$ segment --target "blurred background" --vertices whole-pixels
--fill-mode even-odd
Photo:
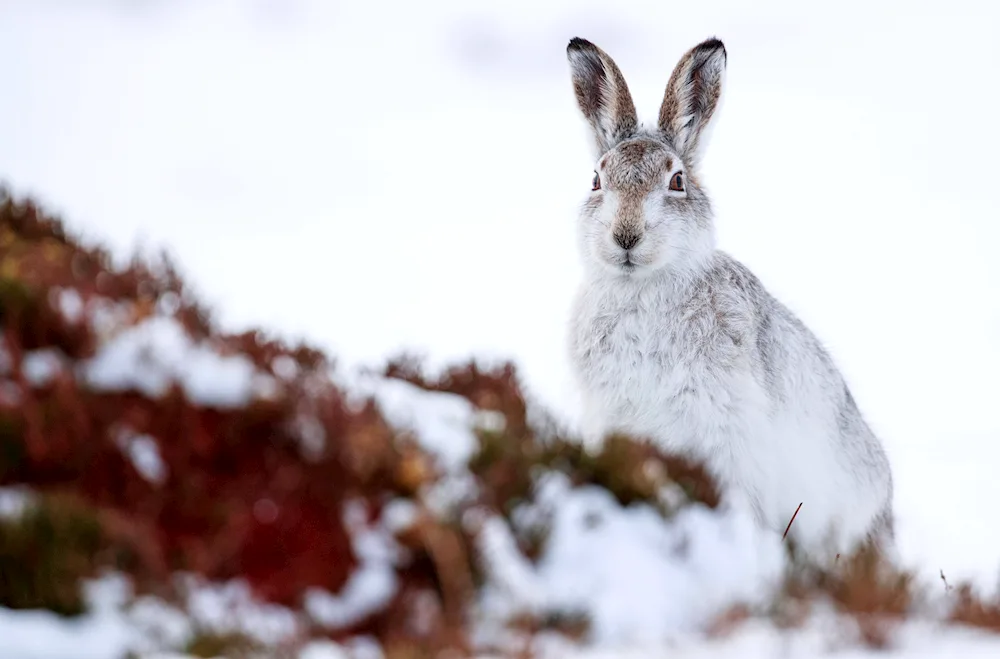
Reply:
[[[344,365],[376,364],[406,348],[438,365],[475,357],[517,362],[526,391],[571,425],[577,412],[563,354],[566,314],[579,277],[574,218],[592,176],[588,137],[571,92],[564,46],[573,35],[588,38],[610,53],[624,71],[642,117],[655,117],[667,78],[682,52],[710,35],[724,40],[729,56],[726,98],[702,171],[716,208],[720,246],[746,264],[819,335],[843,370],[863,411],[889,448],[896,475],[901,551],[908,562],[993,586],[1000,563],[1000,527],[993,523],[1000,419],[995,412],[1000,366],[1000,206],[995,183],[1000,146],[999,9],[986,2],[659,2],[346,2],[313,0],[0,0],[0,175],[16,194],[31,194],[88,240],[101,241],[121,264],[136,250],[168,249],[186,278],[229,332],[260,327],[319,346]]]

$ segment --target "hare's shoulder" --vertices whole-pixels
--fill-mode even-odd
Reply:
[[[697,324],[704,326],[706,330],[717,332],[738,346],[753,340],[769,323],[769,317],[773,309],[773,300],[768,294],[759,280],[747,267],[729,255],[721,251],[716,253],[710,266],[694,288],[685,305],[685,315]]]
[[[744,265],[730,256],[720,253],[713,271],[716,290],[716,299],[721,300],[719,315],[730,332],[742,332],[755,369],[771,395],[777,399],[788,395],[787,383],[782,383],[782,375],[791,372],[810,374],[810,379],[821,381],[817,386],[832,391],[838,391],[844,387],[843,380],[829,353],[816,335],[790,308],[769,293],[758,278]]]
[[[704,287],[715,295],[717,303],[723,305],[727,304],[761,312],[767,309],[773,301],[761,282],[748,267],[724,251],[716,251],[707,275],[704,279]]]

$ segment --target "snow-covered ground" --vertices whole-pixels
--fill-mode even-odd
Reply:
[[[725,40],[729,54],[728,94],[703,175],[715,198],[722,246],[745,262],[822,337],[840,363],[865,413],[888,445],[895,470],[901,553],[930,580],[942,569],[953,582],[969,576],[991,590],[1000,567],[1000,526],[993,524],[1000,417],[994,413],[1000,356],[1000,261],[991,257],[1000,241],[1000,201],[993,188],[1000,148],[998,8],[976,0],[815,4],[791,2],[648,3],[546,2],[326,2],[322,0],[165,0],[149,2],[0,0],[0,175],[20,191],[36,192],[78,228],[125,252],[137,243],[170,247],[229,327],[256,324],[312,338],[353,363],[374,362],[400,347],[420,348],[437,362],[470,354],[512,356],[522,365],[532,391],[570,418],[574,415],[561,348],[565,315],[578,273],[572,219],[591,177],[586,138],[573,102],[563,50],[570,36],[585,36],[608,50],[623,68],[641,112],[654,113],[671,67],[683,50],[712,33]],[[692,648],[690,656],[773,654],[781,641],[749,630],[727,645]],[[927,654],[953,637],[916,630],[912,647]]]

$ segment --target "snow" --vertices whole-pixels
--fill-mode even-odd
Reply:
[[[298,373],[298,368],[294,360],[290,356],[283,355],[275,358],[272,362],[272,368],[275,374],[285,380],[293,380]]]
[[[386,504],[382,512],[381,520],[386,529],[393,534],[397,534],[409,528],[417,521],[419,514],[416,503],[406,499],[394,499]]]
[[[123,328],[128,326],[128,322],[132,313],[132,307],[126,302],[115,302],[106,298],[100,297],[91,301],[85,306],[89,322],[91,328],[100,340],[107,340],[112,337]]]
[[[312,456],[319,455],[326,444],[326,433],[324,428],[320,421],[313,416],[305,414],[300,414],[293,420],[293,431],[297,434],[304,452],[308,456]]]
[[[19,486],[5,486],[0,488],[0,520],[15,518],[23,514],[28,507],[34,503],[36,497],[27,487]]]
[[[43,349],[29,352],[24,355],[21,362],[22,373],[31,385],[38,387],[42,387],[50,383],[62,368],[64,359],[59,352],[53,349]]]
[[[893,637],[899,645],[888,651],[856,646],[849,642],[852,636],[849,623],[827,618],[802,629],[783,631],[764,623],[751,622],[727,637],[706,642],[688,638],[682,638],[668,644],[617,649],[573,649],[570,656],[565,646],[556,646],[554,651],[540,653],[540,659],[571,656],[577,659],[643,659],[661,656],[683,659],[768,659],[779,656],[789,659],[810,659],[829,656],[841,659],[874,659],[888,656],[900,659],[926,659],[941,657],[983,658],[996,656],[1000,646],[995,636],[961,628],[945,628],[930,624],[904,624]]]
[[[779,536],[758,530],[748,512],[734,509],[718,512],[699,506],[683,507],[668,524],[651,506],[620,507],[607,491],[594,487],[572,489],[565,476],[550,472],[538,481],[534,503],[514,511],[515,522],[526,526],[541,521],[550,527],[546,549],[536,565],[531,564],[518,552],[511,530],[501,518],[482,513],[464,522],[480,526],[480,552],[490,579],[482,604],[480,634],[485,638],[503,637],[502,624],[520,613],[581,613],[590,620],[593,643],[598,647],[660,642],[679,633],[695,633],[734,603],[765,603],[785,563]],[[442,483],[454,489],[452,507],[469,493],[461,487],[464,466],[477,442],[472,430],[479,421],[467,400],[451,394],[425,391],[403,381],[368,376],[353,382],[365,382],[361,389],[372,394],[389,421],[397,428],[413,430],[416,440],[447,466]],[[401,515],[390,506],[382,522],[391,529]],[[349,583],[340,598],[353,600],[354,585]],[[364,567],[357,578],[358,584],[366,581]]]
[[[475,496],[477,489],[475,480],[466,467],[478,443],[475,431],[479,429],[500,430],[504,422],[503,415],[473,408],[469,401],[455,394],[427,391],[405,381],[377,376],[363,370],[354,370],[342,367],[334,371],[334,380],[348,392],[352,401],[357,402],[370,397],[375,401],[381,414],[396,431],[406,433],[434,458],[441,473],[438,479],[419,493],[420,500],[430,512],[441,518],[450,517]]]
[[[181,302],[178,295],[172,292],[164,293],[157,302],[157,309],[162,315],[169,316],[173,316],[179,310]]]
[[[734,604],[762,604],[768,601],[785,562],[779,536],[758,530],[745,510],[712,511],[699,504],[681,509],[667,524],[655,509],[645,505],[622,508],[606,490],[594,487],[571,488],[564,475],[550,474],[538,484],[537,504],[551,525],[542,556],[534,567],[516,552],[509,530],[499,518],[491,518],[482,532],[483,553],[496,581],[486,598],[484,618],[504,619],[521,610],[536,614],[550,612],[584,614],[590,622],[589,640],[597,647],[614,647],[661,642],[680,633],[697,633]]]
[[[150,482],[161,483],[167,478],[166,466],[163,462],[156,440],[152,436],[141,434],[135,434],[127,430],[122,430],[116,438],[117,444],[126,454],[139,473]]]
[[[332,642],[316,642],[299,653],[299,659],[351,659],[349,654],[343,648]]]
[[[73,289],[67,288],[65,289],[57,289],[55,294],[56,306],[65,318],[71,322],[77,322],[82,319],[84,310],[84,303],[82,298],[78,292]]]
[[[187,594],[186,610],[193,620],[197,621],[199,627],[218,631],[236,631],[266,644],[275,645],[294,636],[298,630],[298,624],[294,612],[279,606],[257,602],[252,598],[249,586],[238,579],[224,584],[211,584],[189,575],[184,581],[184,587]]]
[[[121,659],[130,650],[143,659],[161,658],[190,659],[188,655],[174,650],[183,646],[195,631],[238,632],[272,646],[297,638],[299,622],[291,611],[277,606],[260,604],[251,598],[246,584],[236,581],[224,584],[207,584],[191,576],[180,579],[186,597],[184,611],[148,596],[131,601],[131,592],[126,580],[118,575],[109,574],[87,583],[85,589],[89,612],[76,618],[63,618],[46,611],[23,611],[0,608],[0,633],[3,659]],[[371,641],[361,637],[342,647],[328,642],[309,642],[298,653],[299,659],[333,659],[343,657],[374,657]]]
[[[270,647],[286,644],[298,638],[301,631],[301,622],[295,613],[283,607],[259,602],[252,597],[249,586],[239,579],[223,583],[207,583],[202,579],[193,575],[179,575],[178,582],[183,603],[180,607],[168,604],[151,596],[141,596],[120,611],[125,623],[133,632],[135,639],[132,645],[145,653],[183,647],[196,632],[212,632],[218,634],[237,633]]]
[[[7,659],[117,659],[123,656],[133,639],[130,628],[118,609],[127,596],[127,585],[121,580],[112,577],[88,583],[86,590],[86,598],[91,608],[90,613],[75,619],[61,619],[53,613],[45,611],[13,611],[0,608],[0,636],[3,640],[3,656]]]
[[[922,659],[942,656],[994,657],[1000,648],[997,637],[974,630],[926,623],[905,623],[891,635],[896,644],[891,652],[855,646],[851,641],[853,635],[849,622],[828,618],[815,621],[801,629],[779,630],[764,622],[749,621],[727,636],[706,641],[693,637],[678,637],[661,644],[628,645],[616,648],[582,647],[552,640],[536,647],[538,659],[572,658],[577,659],[642,659],[653,656],[667,656],[685,659],[751,659],[781,656],[791,659],[810,659],[821,656],[834,656],[843,659],[874,659],[885,656],[907,659]],[[0,633],[4,640],[4,659],[119,659],[134,642],[133,634],[139,629],[117,607],[120,603],[120,585],[113,581],[97,582],[91,591],[105,590],[94,599],[104,600],[100,612],[75,620],[62,620],[49,613],[0,610]],[[361,637],[341,645],[326,641],[312,641],[297,653],[298,659],[381,659],[384,655],[372,640]],[[136,654],[144,659],[191,659],[187,654],[150,648]],[[484,658],[496,656],[484,653],[478,656]]]
[[[383,523],[375,527],[366,526],[366,511],[363,503],[355,501],[347,504],[344,514],[345,527],[351,532],[353,549],[361,564],[351,575],[348,581],[337,595],[317,589],[308,590],[305,597],[305,610],[319,624],[335,629],[347,627],[382,609],[391,599],[397,588],[395,566],[399,559],[399,550],[390,532]]]
[[[136,390],[150,397],[164,396],[172,384],[179,384],[192,401],[208,406],[225,407],[238,407],[246,405],[253,399],[257,389],[256,370],[252,362],[244,355],[221,355],[209,346],[195,343],[177,320],[168,317],[154,316],[122,330],[102,345],[95,356],[84,365],[83,372],[90,385],[100,389],[114,391]]]
[[[401,431],[410,431],[424,449],[437,458],[441,466],[450,473],[457,471],[467,464],[475,449],[477,441],[472,431],[476,411],[468,400],[457,395],[426,391],[408,382],[390,378],[366,378],[360,390],[371,392],[384,418],[395,428]]]
[[[721,245],[746,263],[821,336],[842,368],[862,409],[888,446],[897,484],[898,538],[904,560],[931,581],[942,568],[953,583],[968,577],[992,590],[1000,563],[1000,526],[988,524],[1000,487],[995,475],[1000,419],[994,412],[1000,356],[1000,262],[991,255],[1000,238],[1000,197],[994,194],[992,154],[1000,152],[996,42],[997,6],[971,0],[873,3],[855,0],[820,6],[780,0],[691,4],[680,21],[670,3],[535,3],[522,0],[477,6],[450,0],[391,6],[299,0],[248,3],[116,3],[0,3],[0,74],[11,102],[0,107],[0,172],[16,189],[36,192],[84,231],[111,242],[120,258],[140,239],[169,246],[230,328],[259,325],[323,344],[346,363],[375,362],[403,346],[424,351],[436,364],[470,355],[512,355],[524,369],[527,388],[572,422],[574,403],[563,357],[563,323],[578,275],[572,217],[591,176],[587,144],[574,106],[562,49],[569,36],[586,36],[608,50],[622,67],[643,113],[654,112],[670,67],[682,50],[713,33],[725,39],[730,55],[727,100],[705,162],[704,178],[715,199]],[[172,380],[206,399],[241,405],[252,392],[248,366],[192,344],[168,327],[118,334],[108,310],[107,343],[90,367],[105,386],[161,392]],[[811,630],[797,637],[761,627],[712,644],[670,645],[669,656],[815,656],[824,645]],[[977,633],[916,627],[899,656],[983,656],[997,650]],[[470,448],[459,422],[469,416],[457,402],[424,443],[445,466],[455,466]],[[187,360],[197,375],[182,374],[176,363],[142,362],[142,342],[158,342],[158,354]],[[458,473],[435,492],[446,505],[469,491]],[[389,411],[407,388],[389,385],[378,401]],[[393,421],[417,430],[433,422],[399,414]],[[549,576],[528,570],[523,578],[544,591]],[[52,631],[53,644],[73,634]]]

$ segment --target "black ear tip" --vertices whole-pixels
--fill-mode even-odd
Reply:
[[[697,48],[703,51],[713,51],[720,50],[723,56],[726,57],[727,53],[723,41],[713,36],[702,42]]]
[[[567,46],[567,52],[570,52],[584,50],[592,50],[594,47],[592,43],[585,39],[578,37],[573,37],[569,42]]]

